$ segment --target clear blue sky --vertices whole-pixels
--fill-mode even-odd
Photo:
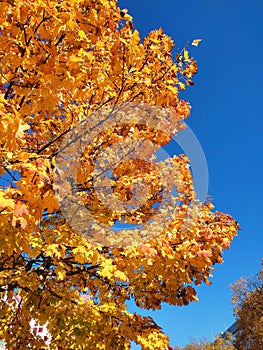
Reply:
[[[201,37],[203,41],[198,48],[192,47],[191,54],[198,60],[199,72],[195,79],[196,85],[188,89],[184,96],[192,105],[192,113],[187,122],[198,138],[205,153],[209,169],[209,193],[213,198],[217,210],[228,212],[239,222],[242,229],[230,248],[224,255],[225,261],[224,265],[216,265],[212,287],[205,286],[198,288],[199,302],[183,308],[178,308],[164,305],[162,311],[142,314],[150,314],[170,337],[172,344],[185,345],[190,337],[204,337],[211,339],[213,335],[225,330],[234,321],[231,303],[231,291],[229,285],[241,277],[256,273],[260,267],[260,262],[263,255],[262,222],[263,216],[262,212],[263,134],[262,102],[263,98],[263,4],[261,0],[191,0],[187,1],[167,0],[123,0],[119,2],[121,8],[128,8],[134,19],[135,26],[144,37],[150,30],[162,27],[166,33],[174,38],[178,47],[182,47],[186,42]]]

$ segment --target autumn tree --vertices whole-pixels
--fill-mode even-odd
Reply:
[[[209,341],[202,340],[198,341],[199,340],[193,340],[193,341],[182,348],[175,346],[174,350],[234,350],[236,349],[233,344],[233,338],[231,334],[227,334],[224,338],[220,336],[216,337],[217,338],[213,341],[209,342]]]
[[[234,350],[236,349],[233,344],[233,338],[231,334],[227,334],[228,335],[224,338],[220,337],[222,336],[215,337],[217,338],[213,341],[209,342],[210,341],[200,340],[193,340],[193,341],[182,348],[175,346],[174,350]]]
[[[133,299],[138,307],[158,310],[163,302],[180,306],[197,300],[194,284],[208,283],[214,264],[222,262],[222,250],[228,247],[238,228],[236,222],[227,214],[214,212],[211,202],[197,202],[188,160],[185,156],[175,156],[157,164],[152,151],[170,142],[171,138],[184,127],[183,120],[189,115],[190,107],[186,101],[179,99],[179,91],[192,84],[192,77],[197,71],[197,64],[189,55],[188,48],[182,48],[174,58],[174,41],[160,29],[152,31],[143,40],[134,28],[131,16],[119,8],[115,0],[0,0],[0,160],[1,164],[0,219],[0,293],[1,315],[0,338],[5,340],[8,349],[45,349],[45,342],[30,333],[28,323],[33,318],[41,324],[47,323],[52,339],[49,349],[129,349],[132,341],[141,345],[142,349],[168,349],[168,338],[150,317],[143,317],[127,310],[127,300]],[[13,297],[19,293],[21,300],[18,306]],[[123,225],[130,225],[130,229],[121,230]],[[136,199],[142,193],[143,200]]]
[[[246,349],[249,350],[257,350],[263,348],[263,268],[256,276],[248,278],[240,278],[233,286],[233,299],[234,309],[237,319],[238,330],[236,334],[236,338],[235,345],[238,350]]]

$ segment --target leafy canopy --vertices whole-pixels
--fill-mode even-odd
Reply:
[[[40,349],[45,347],[43,341],[30,333],[28,324],[31,317],[41,324],[48,322],[48,329],[52,337],[50,348],[77,349],[129,349],[131,340],[141,345],[143,349],[167,349],[168,338],[150,317],[144,317],[127,311],[126,303],[131,297],[140,308],[159,309],[163,302],[181,306],[197,299],[193,284],[208,283],[214,263],[222,263],[222,250],[228,247],[238,228],[236,222],[228,215],[212,211],[211,203],[196,203],[187,157],[174,156],[164,167],[168,168],[177,188],[179,205],[166,209],[172,211],[172,218],[167,226],[157,219],[156,226],[162,228],[158,236],[137,244],[123,247],[109,244],[98,244],[73,229],[62,215],[54,184],[54,177],[57,170],[56,158],[63,140],[73,128],[82,122],[92,120],[92,114],[106,108],[111,110],[124,103],[142,103],[164,109],[172,115],[177,126],[172,134],[183,128],[182,120],[189,115],[190,105],[178,97],[179,90],[193,84],[191,78],[197,71],[197,66],[185,47],[173,60],[172,50],[175,42],[160,29],[152,31],[142,40],[126,10],[120,10],[115,0],[5,0],[0,0],[0,169],[1,173],[0,208],[0,279],[1,317],[0,338],[5,339],[7,348]],[[147,164],[136,160],[124,162],[115,171],[114,184],[117,196],[124,202],[132,195],[133,173],[138,177],[140,171],[151,186],[145,206],[130,215],[124,215],[121,211],[109,212],[96,196],[93,180],[93,171],[98,153],[109,148],[115,142],[124,142],[127,135],[145,137],[161,145],[167,144],[171,138],[139,124],[116,126],[101,133],[83,152],[78,165],[77,188],[85,206],[98,222],[111,226],[120,220],[137,225],[154,218],[155,208],[162,200],[162,191],[165,181],[158,183],[158,173]],[[60,186],[68,200],[72,189],[63,186],[63,180]],[[13,298],[16,293],[23,298],[18,307]],[[187,230],[184,224],[188,220]],[[198,45],[198,39],[193,44]]]

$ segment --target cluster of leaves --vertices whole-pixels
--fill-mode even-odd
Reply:
[[[139,307],[157,309],[165,302],[175,305],[182,305],[198,299],[192,284],[210,283],[208,279],[215,263],[222,262],[222,250],[228,248],[239,227],[229,215],[212,211],[211,203],[195,203],[191,176],[187,161],[184,157],[174,157],[173,161],[180,170],[181,191],[188,193],[181,205],[174,208],[173,219],[158,237],[140,245],[121,248],[94,244],[73,230],[63,217],[54,190],[55,159],[63,138],[74,126],[105,106],[115,106],[120,103],[141,102],[163,107],[176,114],[178,124],[189,115],[190,106],[178,96],[179,90],[191,83],[191,78],[197,71],[196,63],[187,52],[173,60],[173,41],[160,30],[153,30],[143,41],[133,26],[131,17],[124,11],[119,9],[115,0],[7,0],[0,0],[0,170],[1,174],[0,207],[0,299],[1,314],[0,338],[5,340],[8,348],[39,349],[46,347],[41,339],[30,334],[28,323],[32,317],[41,324],[48,322],[48,329],[52,337],[50,349],[55,349],[59,346],[64,349],[129,349],[132,340],[144,349],[168,349],[168,338],[150,317],[142,317],[127,311],[126,301],[133,298]],[[101,212],[100,205],[87,196],[84,204],[95,213]],[[107,143],[97,141],[87,152],[87,157],[96,155],[97,146],[106,147]],[[80,187],[87,186],[81,163],[79,181]],[[13,298],[18,293],[23,300],[18,307]],[[190,214],[191,219],[187,230],[181,228]],[[124,128],[119,131],[123,137],[128,130]],[[9,185],[4,182],[3,177],[10,179]],[[125,177],[123,172],[118,174],[121,179]]]
[[[237,319],[238,330],[236,334],[235,347],[239,350],[245,349],[250,350],[257,350],[263,348],[263,268],[256,276],[250,278],[240,278],[232,287],[234,292],[232,300],[234,305],[234,309]]]

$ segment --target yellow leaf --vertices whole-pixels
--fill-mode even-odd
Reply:
[[[74,56],[76,55],[72,55],[69,57],[69,61],[72,62],[83,62],[83,58],[82,57]]]
[[[86,35],[84,31],[83,30],[79,30],[78,34],[81,39],[86,39]]]
[[[61,253],[59,249],[59,244],[51,244],[47,247],[47,251],[45,253],[46,256],[53,256],[53,255],[59,258],[61,257]]]
[[[125,282],[129,281],[128,280],[128,279],[125,273],[121,271],[118,270],[114,272],[114,277],[119,280]]]
[[[178,82],[178,84],[181,90],[185,90],[185,84],[181,83],[183,82]]]
[[[20,121],[18,129],[15,135],[15,137],[22,139],[24,136],[24,131],[28,130],[30,127],[30,126],[26,124],[22,124]]]
[[[0,206],[1,210],[3,208],[7,208],[14,209],[15,203],[13,199],[7,198],[4,197],[4,193],[2,192],[0,192]]]
[[[60,266],[58,266],[55,270],[56,276],[57,274],[57,278],[58,280],[62,280],[66,277],[66,273],[64,268]]]
[[[194,41],[193,39],[192,45],[194,46],[198,46],[202,40],[203,39],[195,39]]]
[[[174,86],[168,86],[167,88],[173,92],[173,93],[178,94],[178,89]]]
[[[105,267],[104,269],[100,271],[100,275],[103,277],[107,277],[105,278],[111,279],[112,277],[112,273],[109,268]]]
[[[85,249],[82,247],[76,247],[78,248],[74,248],[72,251],[75,256],[76,261],[81,264],[82,264],[86,261],[85,256]]]
[[[120,41],[126,45],[127,47],[129,45],[128,42],[124,39],[120,37]]]
[[[185,61],[189,61],[189,54],[187,50],[185,48],[184,51],[184,59]]]
[[[105,277],[109,279],[112,279],[114,272],[115,268],[111,263],[111,261],[107,259],[103,262],[102,262],[100,267],[99,274],[103,277]]]

